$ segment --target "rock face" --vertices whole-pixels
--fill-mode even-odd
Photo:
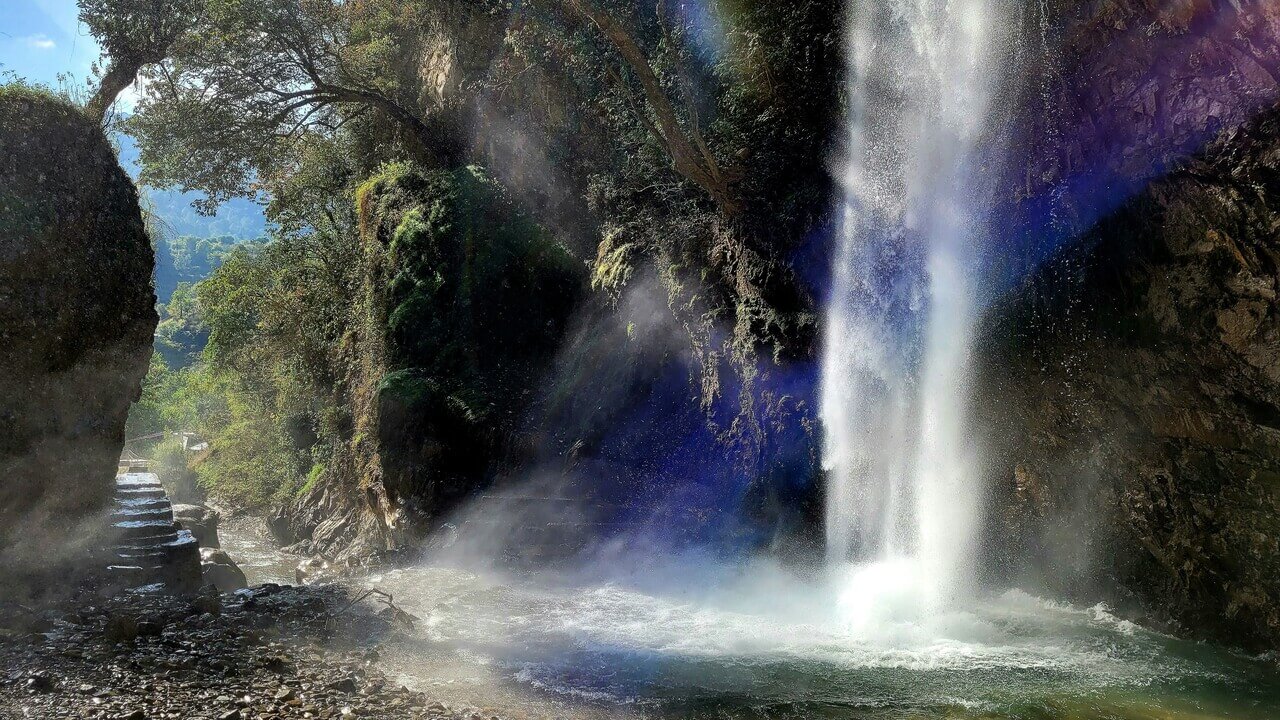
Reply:
[[[357,312],[366,318],[359,336],[351,338],[345,404],[352,409],[354,432],[314,484],[278,512],[271,525],[274,534],[300,554],[317,554],[345,564],[396,549],[408,531],[419,530],[489,481],[525,430],[518,425],[537,392],[537,378],[550,362],[582,292],[585,272],[552,237],[513,205],[495,182],[477,168],[422,172],[405,166],[392,166],[360,188],[357,207],[366,266]]]
[[[1053,590],[1087,597],[1119,587],[1117,599],[1187,633],[1250,647],[1274,648],[1280,637],[1280,306],[1276,302],[1280,246],[1280,111],[1222,136],[1202,155],[1160,181],[1097,226],[1072,252],[1062,253],[999,307],[1010,309],[987,321],[979,354],[983,363],[978,398],[981,417],[990,419],[991,474],[1000,480],[993,497],[990,547],[999,548],[993,565],[1013,569],[1017,581],[1039,580]]]
[[[221,519],[221,514],[217,511],[203,505],[183,504],[177,504],[172,507],[175,520],[192,533],[202,548],[219,548],[218,529]]]
[[[1180,0],[1158,4],[1144,0],[1107,0],[1103,2],[1052,0],[1043,6],[1050,32],[1027,26],[1021,33],[1032,46],[1041,37],[1043,66],[1023,75],[1030,83],[1016,134],[1027,153],[1016,157],[1022,197],[1044,196],[1052,188],[1059,222],[1091,224],[1119,198],[1113,185],[1129,188],[1161,173],[1185,154],[1195,152],[1222,130],[1237,127],[1280,98],[1280,6],[1272,2],[1241,2],[1237,0]]]
[[[0,87],[0,549],[10,570],[43,569],[60,559],[49,555],[49,547],[67,548],[68,558],[79,553],[76,538],[88,538],[112,492],[115,466],[123,443],[126,416],[147,368],[157,319],[150,279],[153,257],[134,188],[100,129],[72,105],[19,86]]]

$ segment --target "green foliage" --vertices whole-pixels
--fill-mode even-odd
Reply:
[[[367,0],[359,3],[322,0],[207,0],[197,27],[174,46],[171,59],[155,70],[136,112],[125,125],[140,140],[143,181],[156,186],[203,190],[207,195],[206,210],[235,196],[252,196],[289,176],[315,144],[336,137],[348,123],[361,123],[366,130],[392,141],[403,140],[422,153],[440,147],[449,135],[434,132],[428,120],[433,115],[416,106],[417,91],[401,89],[394,66],[401,58],[404,33],[414,28],[413,5],[396,0]],[[370,110],[377,114],[377,124],[366,117]]]
[[[326,471],[326,466],[322,463],[316,462],[307,474],[305,482],[298,489],[294,494],[296,498],[309,492],[314,488],[324,475]]]
[[[172,374],[159,353],[152,353],[148,372],[143,381],[141,398],[131,407],[126,426],[126,434],[128,438],[136,438],[163,431],[165,427],[164,414],[169,399],[172,380]]]
[[[155,349],[169,367],[177,369],[188,367],[198,359],[208,341],[209,331],[200,313],[193,284],[180,283],[168,303],[162,307],[161,320],[156,330]]]
[[[117,61],[135,57],[146,62],[157,62],[162,59],[169,46],[191,27],[195,18],[199,16],[202,0],[78,0],[79,18],[107,55]]]
[[[580,291],[583,272],[581,265],[540,227],[514,208],[494,181],[475,166],[452,171],[421,172],[403,164],[392,164],[363,187],[359,194],[380,227],[387,228],[387,329],[389,364],[393,370],[413,370],[403,377],[390,376],[383,387],[413,398],[427,391],[426,382],[451,399],[469,417],[479,418],[529,392],[528,384],[537,363],[553,351]]]
[[[252,508],[267,508],[274,502],[289,499],[302,480],[297,454],[284,436],[277,418],[251,403],[242,403],[243,397],[232,403],[232,420],[211,439],[212,454],[196,468],[198,483],[208,493],[234,505]]]
[[[312,232],[280,237],[270,243],[235,243],[209,277],[193,285],[180,284],[165,309],[165,319],[158,330],[157,349],[173,358],[168,365],[155,355],[142,397],[130,420],[138,430],[193,431],[210,443],[211,451],[194,469],[201,487],[224,503],[258,508],[289,498],[302,484],[303,473],[314,464],[313,453],[331,444],[344,415],[334,402],[337,354],[349,309],[349,289],[360,266],[352,261],[350,234]],[[188,244],[196,253],[221,244],[197,241]]]
[[[169,298],[179,283],[195,283],[209,276],[241,241],[233,236],[199,237],[185,235],[165,241],[161,239],[156,241],[157,256],[155,280],[158,301],[163,304],[169,302]],[[256,244],[262,245],[266,240],[257,240]]]
[[[151,453],[150,466],[175,502],[189,502],[201,499],[198,491],[196,474],[189,465],[190,451],[184,450],[182,436],[170,435],[155,446]]]

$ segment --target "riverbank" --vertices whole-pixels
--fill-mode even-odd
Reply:
[[[51,718],[153,720],[283,720],[287,718],[353,718],[457,720],[493,717],[473,708],[451,708],[390,682],[380,669],[379,644],[397,621],[389,607],[341,586],[295,587],[268,584],[229,594],[206,593],[184,597],[129,592],[94,604],[68,602],[36,611],[18,606],[0,608],[0,706],[0,719]]]

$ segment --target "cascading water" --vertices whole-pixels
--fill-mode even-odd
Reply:
[[[993,35],[1004,13],[995,0],[871,0],[854,4],[849,41],[850,75],[849,159],[843,175],[845,207],[828,303],[822,388],[822,415],[825,429],[824,464],[828,476],[827,535],[830,564],[849,579],[843,602],[856,618],[869,623],[871,614],[935,611],[964,593],[977,518],[980,488],[966,431],[966,382],[973,309],[970,260],[982,239],[984,178],[975,155],[996,81]]]

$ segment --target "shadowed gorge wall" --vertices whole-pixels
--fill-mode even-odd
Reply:
[[[1053,0],[1023,19],[1022,42],[1028,50],[1019,90],[1018,112],[1007,132],[1017,151],[1009,171],[1009,194],[1026,226],[1021,249],[1002,248],[994,261],[1005,267],[1009,278],[1019,279],[1046,258],[1062,241],[1079,236],[1105,215],[1225,130],[1239,126],[1280,99],[1280,6],[1270,2],[1226,0]]]
[[[982,417],[990,419],[996,487],[989,531],[1001,565],[1022,561],[1012,580],[1038,579],[1054,589],[1083,596],[1114,590],[1153,619],[1191,634],[1258,648],[1273,647],[1280,636],[1280,311],[1276,301],[1280,237],[1275,205],[1280,195],[1280,113],[1273,111],[1265,119],[1223,134],[1203,155],[1161,180],[1102,222],[1073,249],[1056,257],[1003,303],[988,324],[979,354],[986,364],[978,395]]]
[[[369,180],[356,194],[365,265],[360,299],[353,306],[352,330],[342,343],[347,375],[342,382],[351,415],[350,436],[337,450],[326,476],[279,514],[276,527],[289,539],[302,541],[301,550],[358,559],[397,547],[400,530],[425,531],[460,500],[484,487],[503,466],[519,456],[524,418],[582,293],[586,270],[546,231],[520,212],[491,179],[476,167],[427,172],[396,163]]]
[[[151,352],[151,340],[157,321],[150,278],[154,260],[134,189],[99,127],[70,104],[19,86],[0,87],[0,551],[11,568],[54,561],[50,541],[63,544],[69,557],[85,538],[79,522],[90,521],[109,497],[130,404],[138,396]]]

